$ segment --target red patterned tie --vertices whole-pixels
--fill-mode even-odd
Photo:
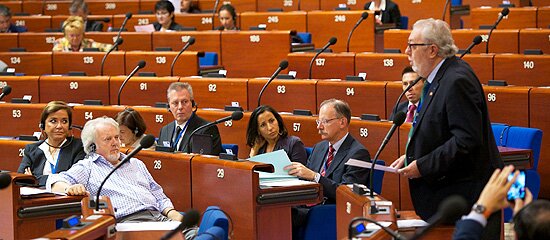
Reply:
[[[329,148],[327,160],[325,166],[321,171],[321,176],[325,176],[326,172],[327,169],[329,168],[332,161],[334,157],[334,152],[335,150],[331,144],[329,147]]]
[[[416,105],[412,104],[408,107],[407,117],[406,118],[406,122],[413,122],[416,109],[417,108]]]

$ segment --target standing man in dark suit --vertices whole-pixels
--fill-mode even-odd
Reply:
[[[406,114],[406,118],[405,122],[412,122],[417,111],[419,101],[421,96],[424,83],[425,79],[421,79],[418,83],[408,90],[405,94],[407,101],[398,104],[397,109],[393,110],[389,120],[393,121],[394,113],[400,112],[404,112]],[[418,74],[413,70],[411,66],[408,66],[403,69],[402,74],[402,85],[403,91],[413,82],[418,78]]]
[[[197,128],[208,123],[209,122],[197,116],[193,108],[196,108],[197,106],[194,100],[193,91],[191,85],[187,83],[177,82],[173,82],[169,87],[167,91],[167,96],[170,110],[173,115],[175,120],[162,128],[158,138],[158,144],[167,147],[172,147],[176,151],[187,152],[188,150],[189,135]],[[198,131],[197,134],[209,135],[213,139],[212,155],[218,155],[222,151],[220,134],[216,125]]]
[[[413,123],[405,155],[396,160],[391,166],[400,169],[398,173],[409,179],[410,193],[416,213],[425,221],[435,214],[438,206],[446,197],[457,194],[467,199],[470,206],[473,205],[495,169],[503,166],[492,131],[482,86],[470,66],[465,62],[455,56],[457,49],[452,38],[448,24],[441,20],[425,19],[416,22],[409,37],[406,52],[414,70],[426,80],[417,115]],[[500,235],[500,216],[497,212],[489,219],[488,228],[494,231],[487,235],[497,239]]]

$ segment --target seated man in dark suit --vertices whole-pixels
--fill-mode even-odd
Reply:
[[[339,185],[355,183],[368,184],[369,169],[344,165],[351,158],[362,160],[370,160],[370,154],[359,141],[349,134],[349,127],[351,116],[351,111],[349,106],[346,102],[335,99],[329,99],[321,103],[317,124],[317,128],[323,140],[315,145],[306,166],[298,162],[294,162],[285,168],[290,175],[298,176],[303,179],[320,183],[323,187],[323,192],[325,199],[324,203],[333,204],[336,202],[336,189]],[[308,208],[294,208],[293,225],[298,226],[302,225]]]
[[[398,105],[396,109],[393,110],[389,120],[393,120],[394,115],[398,112],[402,112],[406,113],[407,118],[406,118],[405,122],[412,122],[417,111],[418,105],[422,92],[424,85],[424,79],[420,81],[406,92],[405,95],[408,101],[403,102]],[[415,72],[411,66],[408,66],[403,69],[402,74],[402,86],[404,90],[413,82],[418,78],[418,74]]]
[[[194,100],[193,91],[191,85],[187,83],[177,82],[173,82],[169,87],[167,91],[167,96],[170,110],[173,115],[175,120],[162,128],[159,135],[157,144],[166,147],[172,147],[175,151],[188,152],[190,134],[199,127],[208,123],[209,122],[197,116],[196,111],[197,106]],[[212,150],[212,155],[218,155],[222,151],[221,144],[221,139],[218,128],[215,125],[198,131],[197,134],[210,135],[213,141]]]
[[[27,32],[26,28],[22,26],[18,26],[12,23],[11,20],[12,15],[11,11],[8,7],[1,4],[0,5],[0,33],[12,33]]]

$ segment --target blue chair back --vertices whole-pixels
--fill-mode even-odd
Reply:
[[[224,234],[223,238],[218,238],[221,240],[228,240],[228,234],[229,224],[228,217],[221,211],[219,207],[215,206],[209,206],[203,214],[202,218],[197,235],[199,236],[203,233],[207,231],[214,226],[219,227],[224,230]]]
[[[324,239],[337,239],[336,234],[336,204],[326,204],[324,205],[318,205],[311,208],[308,213],[307,220],[307,224],[305,227],[303,234],[303,240]]]
[[[215,52],[205,52],[205,54],[204,56],[199,58],[199,63],[200,67],[209,66],[214,66],[218,65],[218,54]]]
[[[313,148],[311,147],[305,147],[307,157],[309,160],[309,157],[311,154],[313,150]]]
[[[539,129],[505,125],[506,124],[493,123],[492,126],[493,133],[496,141],[497,146],[498,146],[527,149],[531,149],[533,156],[533,167],[530,169],[537,170],[540,153],[542,138],[542,131]]]
[[[227,236],[226,232],[221,228],[216,226],[212,226],[214,227],[211,227],[206,231],[200,234],[196,234],[198,235],[193,239],[198,240],[216,240],[227,239],[226,236]]]
[[[400,29],[408,29],[408,24],[409,18],[406,16],[401,16],[401,25]]]
[[[462,6],[462,0],[451,0],[451,6]]]
[[[232,154],[238,156],[238,145],[236,144],[222,144],[222,151],[225,153]]]
[[[302,39],[303,43],[311,43],[311,33],[307,32],[297,32],[297,35]]]

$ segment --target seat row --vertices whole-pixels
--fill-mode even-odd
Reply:
[[[532,28],[550,28],[550,6],[545,6],[543,7],[519,7],[509,8],[509,14],[498,24],[498,29],[509,29]],[[498,14],[502,11],[502,8],[478,7],[476,8],[471,8],[470,12],[471,28],[478,29],[483,27],[492,26],[498,18]]]

